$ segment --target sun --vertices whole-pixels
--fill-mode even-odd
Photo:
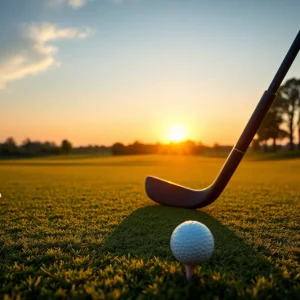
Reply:
[[[186,137],[186,131],[184,127],[180,125],[174,125],[170,127],[168,133],[168,137],[171,142],[179,142],[183,141]]]

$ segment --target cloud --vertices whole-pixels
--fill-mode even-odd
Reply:
[[[13,81],[30,75],[34,75],[46,71],[53,66],[58,66],[61,64],[55,58],[55,54],[58,52],[58,48],[52,43],[62,40],[67,40],[74,39],[79,40],[87,38],[92,32],[91,28],[78,29],[70,27],[71,28],[59,28],[55,25],[50,23],[41,23],[37,24],[23,25],[20,35],[17,39],[5,44],[5,47],[0,48],[0,89],[3,89],[9,81]]]
[[[56,7],[62,5],[67,5],[74,9],[78,9],[86,5],[88,1],[89,2],[94,0],[48,0],[50,5]],[[110,1],[116,4],[123,2],[123,0],[108,0],[106,1]]]
[[[75,9],[79,8],[85,5],[87,1],[88,0],[69,0],[67,1],[69,5],[70,6]]]
[[[74,9],[78,9],[84,6],[90,0],[48,0],[50,1],[49,4],[56,6],[57,6],[61,5],[66,4]]]

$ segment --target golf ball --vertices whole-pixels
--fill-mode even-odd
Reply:
[[[212,234],[208,227],[201,223],[196,221],[186,221],[177,226],[173,232],[171,236],[170,246],[174,256],[178,261],[183,263],[187,265],[196,265],[202,262],[208,260],[212,256],[214,249],[214,239]]]

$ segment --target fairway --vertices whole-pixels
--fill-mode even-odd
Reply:
[[[146,197],[143,181],[147,175],[158,176],[194,188],[204,188],[212,183],[225,159],[190,156],[146,156],[20,160],[0,161],[0,257],[0,297],[7,299],[21,297],[46,299],[69,297],[79,299],[178,299],[247,298],[300,299],[300,267],[299,263],[300,245],[300,159],[264,161],[243,160],[223,193],[218,200],[204,209],[192,210],[159,206]],[[196,267],[195,274],[190,283],[186,282],[183,265],[176,261],[170,249],[170,236],[177,225],[186,220],[197,220],[207,225],[215,237],[215,252],[209,261]]]

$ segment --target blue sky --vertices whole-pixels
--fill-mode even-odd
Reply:
[[[239,136],[263,92],[268,86],[292,42],[300,28],[300,0],[273,1],[234,1],[118,0],[8,0],[0,2],[0,26],[2,30],[0,37],[0,106],[1,116],[0,141],[11,135],[19,142],[27,138],[59,142],[64,138],[70,139],[75,145],[86,144],[110,144],[116,141],[127,143],[136,140],[147,142],[166,141],[168,128],[177,122],[187,128],[187,137],[209,144],[216,142],[233,144]],[[298,57],[286,78],[300,77],[300,58]]]

